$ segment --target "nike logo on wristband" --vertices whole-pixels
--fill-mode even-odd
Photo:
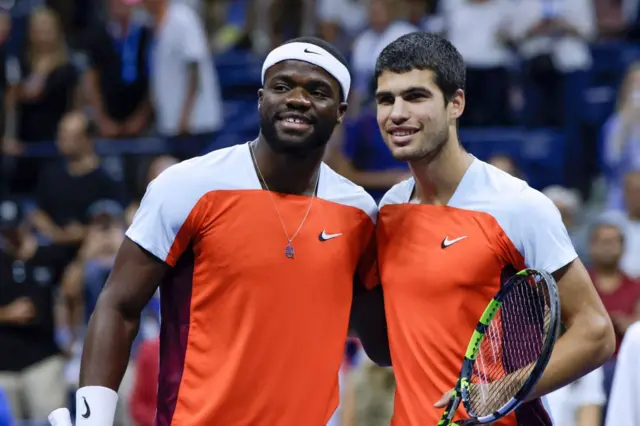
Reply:
[[[83,415],[82,413],[82,417],[86,419],[90,417],[91,413],[91,411],[87,401],[85,397],[81,397],[83,398],[86,411]]]

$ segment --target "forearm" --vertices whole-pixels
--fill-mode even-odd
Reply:
[[[197,97],[197,93],[199,78],[199,72],[200,72],[198,63],[192,63],[188,65],[188,79],[187,92],[181,111],[181,122],[188,122],[192,114],[195,103]]]
[[[360,291],[354,295],[350,321],[350,325],[355,331],[359,338],[368,357],[380,366],[391,366],[391,359],[388,338],[383,295],[381,286],[379,286],[369,291]]]
[[[576,320],[559,339],[555,346],[550,360],[539,382],[527,399],[531,400],[539,398],[571,383],[602,365],[611,355],[615,348],[615,335],[608,316],[601,316],[593,312],[591,318],[585,313],[583,317]]]
[[[103,99],[102,94],[99,88],[98,79],[99,79],[98,72],[94,70],[89,70],[85,75],[85,87],[87,92],[86,96],[88,102],[95,112],[99,115],[104,115],[105,113]]]
[[[584,406],[579,409],[577,413],[576,426],[600,426],[602,417],[602,407],[599,405],[591,405],[587,406]]]
[[[117,391],[128,365],[132,343],[137,333],[139,325],[139,317],[124,314],[119,308],[110,304],[103,293],[91,318],[87,335],[85,340],[80,373],[80,387],[87,386],[100,386],[109,388]]]

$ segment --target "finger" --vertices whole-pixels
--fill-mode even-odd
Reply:
[[[49,415],[48,420],[52,426],[73,426],[71,420],[70,411],[66,408],[60,408],[55,410]]]
[[[448,392],[444,394],[439,401],[438,401],[433,405],[437,408],[441,408],[445,407],[448,403],[450,399],[450,393]]]

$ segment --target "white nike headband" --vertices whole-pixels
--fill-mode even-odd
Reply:
[[[262,72],[262,84],[264,84],[266,71],[275,64],[288,60],[297,60],[313,64],[322,68],[334,77],[339,83],[343,92],[343,102],[347,100],[350,88],[351,80],[350,74],[346,66],[330,53],[324,49],[314,44],[301,42],[294,42],[282,45],[271,51],[263,63]]]

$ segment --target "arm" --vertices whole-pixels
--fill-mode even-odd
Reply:
[[[538,398],[571,383],[602,365],[613,353],[615,349],[615,333],[610,319],[590,279],[589,274],[580,260],[577,259],[554,273],[558,285],[561,304],[562,320],[568,329],[557,342],[548,365],[540,380],[528,398],[529,401]]]
[[[185,134],[189,134],[189,124],[190,120],[197,96],[197,92],[200,72],[198,62],[191,62],[187,65],[188,73],[187,93],[181,109],[180,122],[179,120],[181,133]]]
[[[128,364],[131,346],[138,330],[141,312],[156,290],[159,282],[169,267],[128,238],[123,243],[116,258],[114,267],[100,296],[90,322],[84,346],[80,376],[80,386],[100,386],[117,390]]]
[[[602,406],[598,405],[589,405],[580,407],[577,411],[576,420],[576,426],[601,426],[602,410]]]
[[[384,302],[382,286],[378,285],[374,288],[370,290],[365,289],[363,285],[356,283],[354,287],[354,294],[350,320],[351,326],[357,334],[368,357],[377,364],[381,366],[391,366],[391,359],[387,331],[387,327],[384,306]]]

